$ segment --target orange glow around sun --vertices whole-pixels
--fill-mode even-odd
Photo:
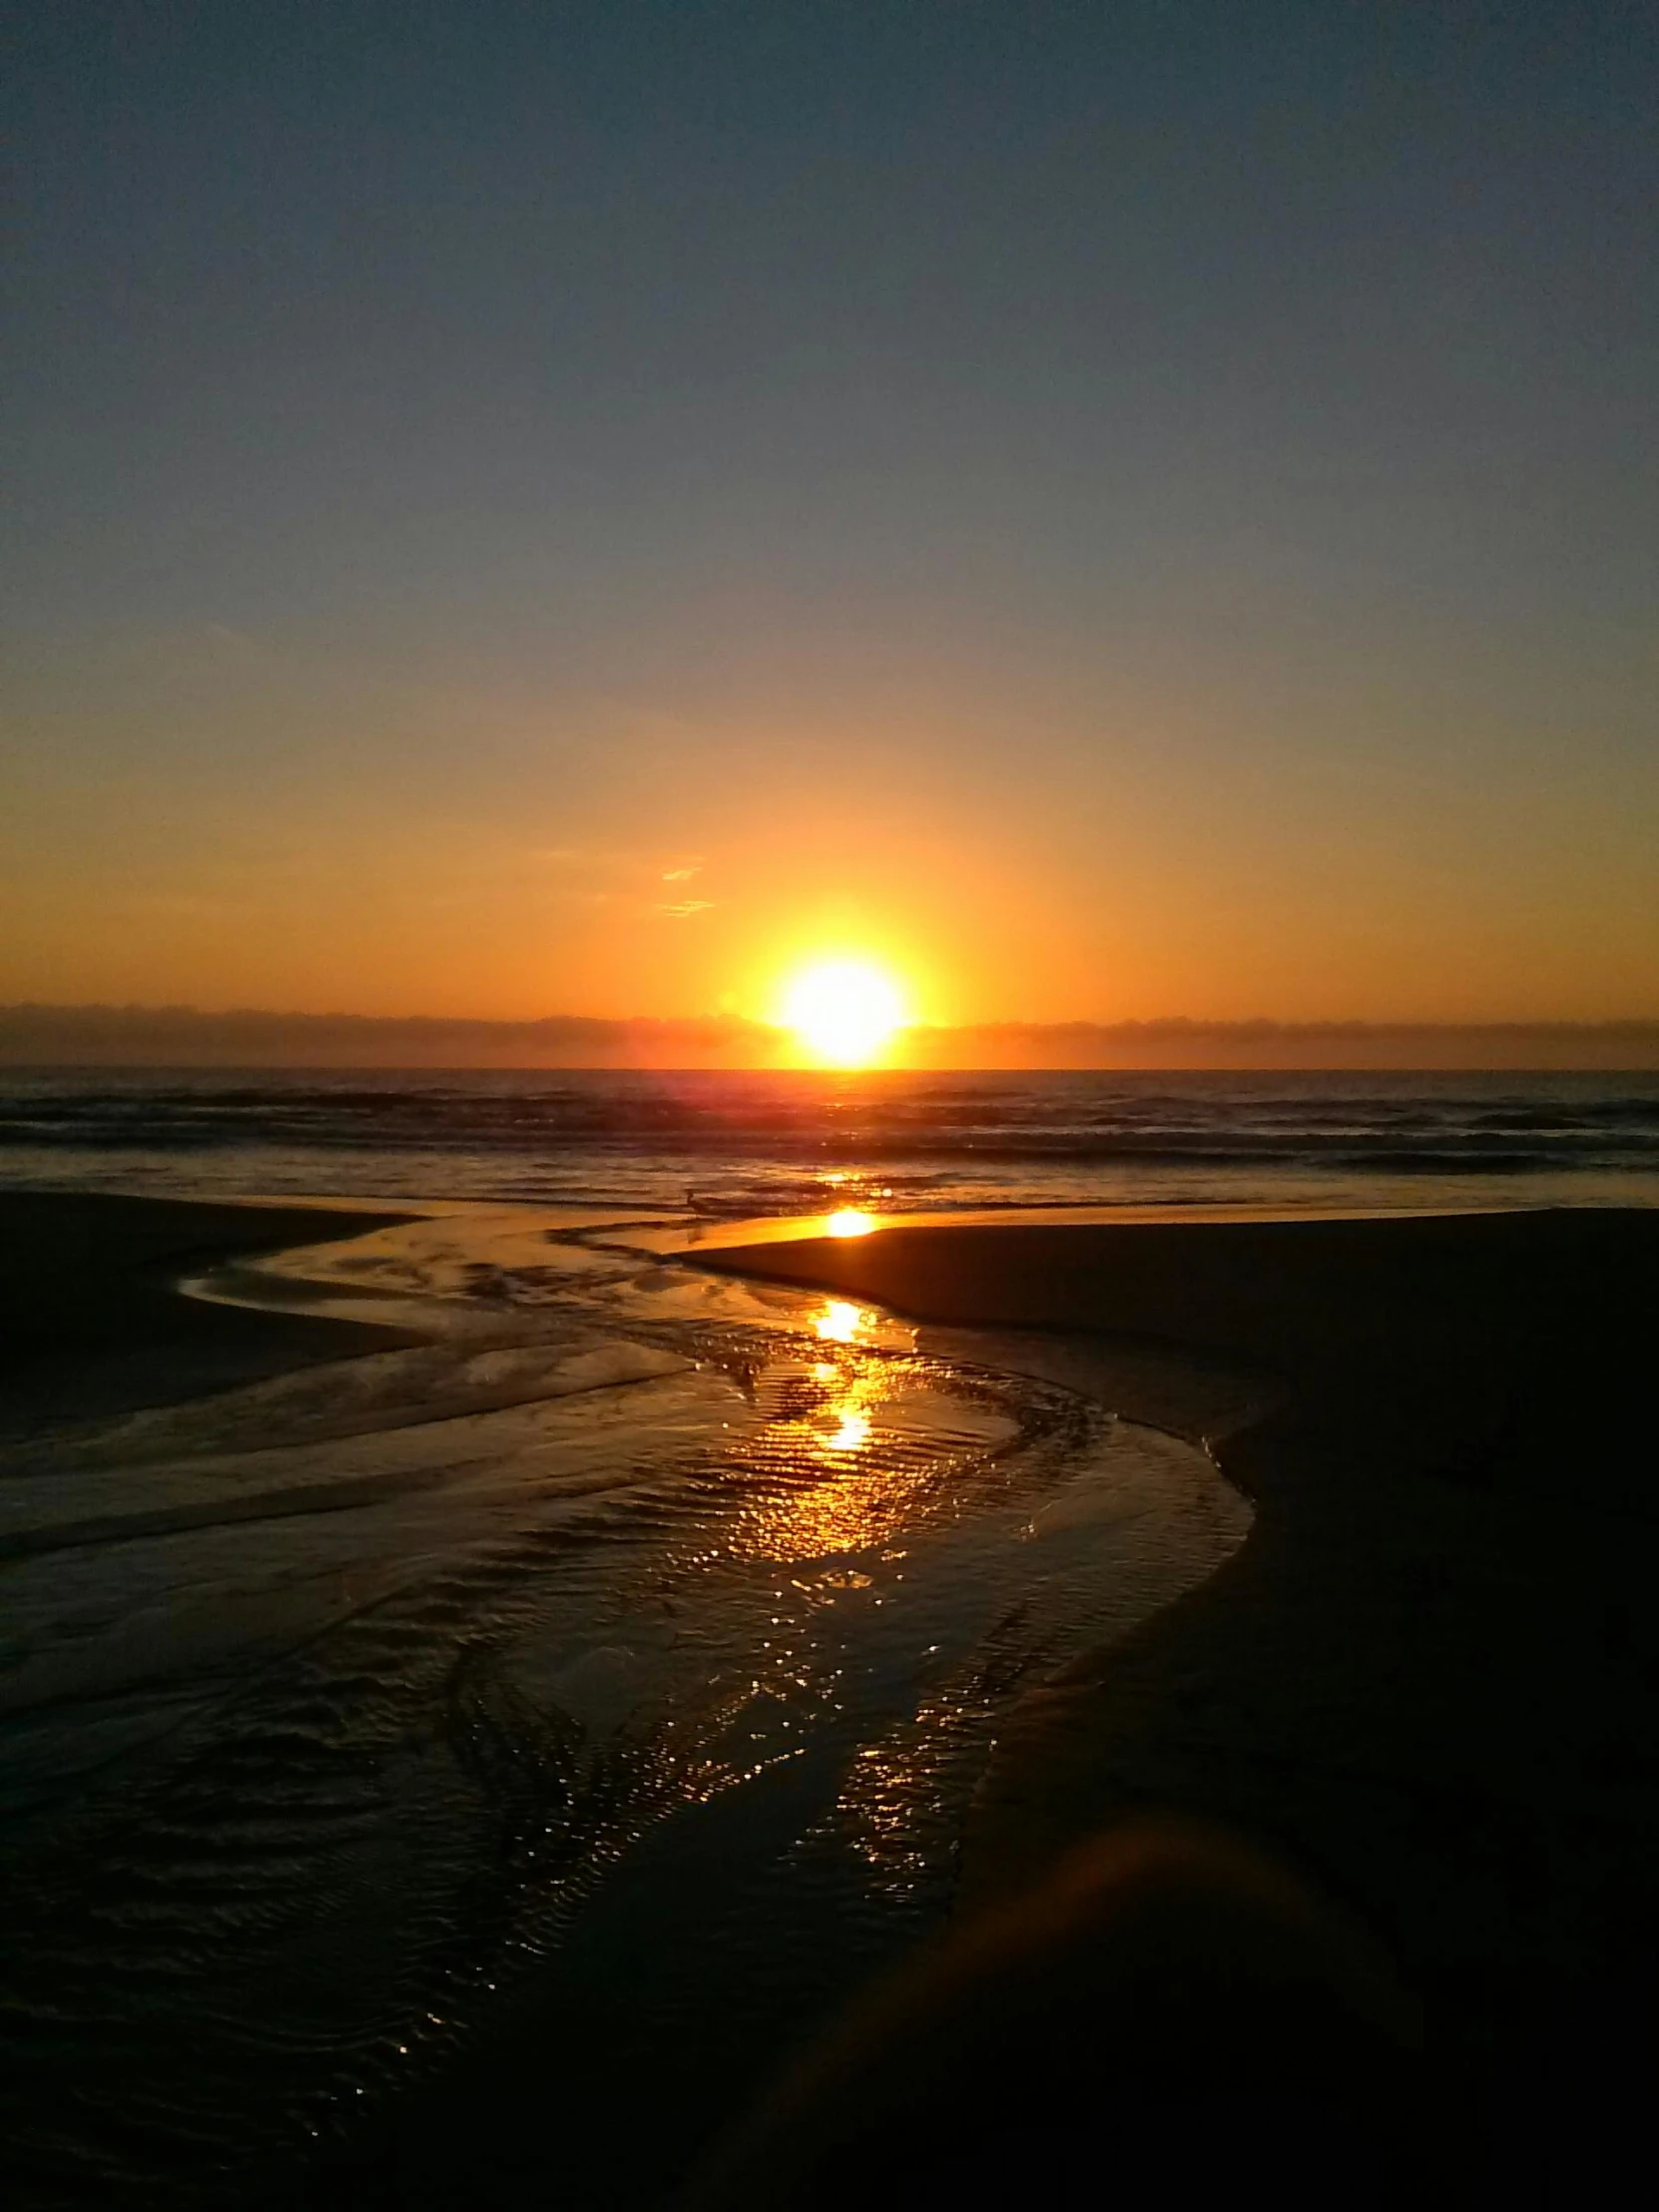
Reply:
[[[808,1055],[818,1064],[853,1068],[873,1064],[908,1019],[899,987],[885,971],[864,961],[836,959],[817,963],[800,971],[785,988],[782,1010],[782,1024],[794,1031]]]

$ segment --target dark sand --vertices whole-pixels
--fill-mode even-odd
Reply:
[[[1223,1572],[1134,1637],[1029,1698],[983,1789],[963,1868],[966,1909],[1014,1896],[1074,1843],[1130,1809],[1156,1805],[1223,1821],[1274,1852],[1374,1930],[1427,2006],[1444,2078],[1525,2150],[1534,2136],[1597,2145],[1650,2100],[1659,1776],[1653,1716],[1659,1664],[1651,1357],[1659,1273],[1659,1213],[1579,1212],[1338,1222],[933,1228],[704,1255],[702,1266],[845,1291],[933,1325],[1014,1331],[996,1356],[1097,1387],[1125,1412],[1204,1435],[1259,1508],[1251,1538]],[[9,1431],[181,1397],[403,1339],[388,1331],[186,1302],[169,1283],[214,1259],[358,1234],[398,1215],[1,1193],[0,1425]],[[1222,1362],[1208,1382],[1183,1367],[1183,1348]]]
[[[0,1191],[0,1437],[30,1433],[44,1426],[177,1401],[306,1365],[412,1341],[404,1333],[299,1314],[268,1314],[186,1299],[173,1287],[179,1279],[221,1260],[352,1237],[409,1217],[392,1211],[353,1212],[313,1207],[264,1207],[65,1193]]]
[[[1659,1213],[1587,1211],[1336,1222],[931,1228],[710,1255],[704,1265],[861,1296],[920,1322],[1066,1332],[1075,1361],[1114,1376],[1120,1411],[1183,1426],[1172,1350],[1201,1349],[1280,1377],[1279,1404],[1251,1419],[1223,1388],[1186,1418],[1259,1506],[1251,1538],[1218,1576],[1137,1634],[1028,1699],[984,1786],[964,1859],[966,1908],[1013,1896],[1080,1840],[1133,1808],[1163,1807],[1220,1820],[1269,1848],[1376,1932],[1426,2006],[1441,2080],[1524,2154],[1529,2140],[1632,2119],[1652,2098],[1659,1772],[1653,1719],[1659,1672],[1652,1357],[1659,1276]],[[1052,1339],[1033,1341],[1033,1362],[1052,1372]]]

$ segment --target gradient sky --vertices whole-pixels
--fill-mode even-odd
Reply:
[[[10,202],[0,834],[0,996],[487,1015],[765,1013],[790,961],[826,949],[891,958],[927,1018],[1585,1018],[1659,1013],[1659,745],[1655,616],[1659,16],[1649,6],[753,4],[110,5],[9,8]]]

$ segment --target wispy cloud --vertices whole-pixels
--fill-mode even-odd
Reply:
[[[534,847],[530,855],[534,860],[553,866],[586,868],[607,864],[611,856],[577,847]]]
[[[559,879],[556,895],[563,901],[594,904],[615,901],[629,903],[644,894],[646,901],[638,911],[674,920],[689,920],[713,908],[715,900],[687,895],[655,898],[650,894],[660,885],[680,890],[704,872],[705,861],[697,854],[664,866],[660,856],[635,851],[574,846],[543,846],[530,849],[531,859]]]

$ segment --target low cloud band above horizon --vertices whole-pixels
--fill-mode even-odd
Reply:
[[[463,1069],[774,1069],[790,1064],[788,1031],[731,1014],[693,1019],[551,1017],[525,1022],[158,1007],[20,1005],[0,1008],[0,1065],[15,1067],[329,1067]],[[1659,1020],[1484,1024],[1223,1021],[1171,1018],[1115,1023],[1014,1023],[908,1027],[896,1042],[888,1064],[899,1070],[1080,1069],[1633,1071],[1659,1070]]]

